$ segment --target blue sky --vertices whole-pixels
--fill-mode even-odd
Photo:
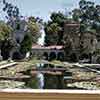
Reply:
[[[39,16],[45,20],[48,20],[51,13],[51,12],[60,10],[63,11],[64,11],[64,10],[66,7],[69,11],[69,9],[73,9],[73,8],[78,6],[78,4],[79,0],[6,0],[14,4],[15,5],[17,5],[20,9],[20,13],[21,11],[22,15],[27,16],[31,16],[31,15],[35,16]],[[91,0],[89,1],[93,1],[100,4],[100,0]]]

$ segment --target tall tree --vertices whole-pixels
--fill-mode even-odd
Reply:
[[[28,24],[28,28],[27,32],[30,33],[31,33],[32,37],[32,41],[33,43],[37,43],[38,40],[41,35],[40,29],[41,30],[40,22],[34,17],[29,17]]]
[[[13,30],[11,27],[4,22],[2,21],[0,21],[0,41],[7,39],[8,39],[11,34],[11,33]]]
[[[27,52],[31,51],[32,43],[32,36],[28,34],[26,34],[22,42],[21,41],[21,46],[20,50],[22,54],[26,54]]]
[[[75,9],[72,11],[73,17],[73,19],[79,21],[81,25],[80,30],[81,33],[83,33],[87,31],[91,31],[93,29],[94,31],[95,29],[97,33],[99,33],[100,23],[100,5],[97,5],[93,2],[84,0],[80,0],[79,5],[79,9]]]
[[[63,27],[64,23],[67,19],[67,18],[63,13],[59,12],[53,12],[50,17],[52,19],[46,23],[44,28],[46,36],[45,37],[45,45],[61,45],[64,43],[62,42],[63,36]]]
[[[51,23],[53,24],[48,25],[45,29],[46,34],[45,39],[46,44],[49,45],[57,45],[59,41],[59,32],[61,31],[61,27],[56,23]]]
[[[0,45],[1,53],[3,57],[3,59],[5,59],[9,57],[9,53],[13,45],[11,41],[10,42],[10,37],[12,33],[13,29],[8,25],[4,22],[2,21],[0,21]]]

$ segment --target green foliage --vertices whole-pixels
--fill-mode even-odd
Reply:
[[[28,26],[28,33],[31,33],[32,37],[32,41],[33,43],[37,43],[38,40],[40,36],[41,36],[39,23],[37,21],[34,17],[29,17]]]
[[[74,9],[72,12],[73,18],[75,21],[79,21],[81,25],[80,33],[81,32],[86,32],[87,30],[91,30],[92,29],[96,30],[97,34],[99,32],[98,29],[100,29],[100,5],[97,5],[93,2],[84,0],[80,0],[79,5],[79,9]]]
[[[10,35],[12,31],[12,28],[8,25],[2,21],[0,21],[0,41],[7,39]]]
[[[53,12],[50,17],[52,21],[52,22],[57,23],[60,25],[62,25],[64,22],[64,20],[65,22],[67,18],[63,13],[59,12],[58,13],[54,12]]]
[[[57,12],[53,12],[50,17],[52,19],[46,23],[44,28],[46,36],[45,37],[45,45],[60,45],[64,43],[62,43],[63,35],[63,27],[64,23],[67,19],[67,18],[63,13],[59,12],[55,13]]]
[[[11,50],[14,44],[13,42],[12,44],[12,40],[10,38],[12,37],[10,37],[12,33],[13,29],[8,25],[6,25],[8,24],[2,21],[0,21],[0,45],[1,53],[3,57],[4,61],[6,59],[8,59],[9,55],[9,53]]]
[[[0,45],[1,53],[2,55],[4,60],[7,59],[8,59],[9,55],[9,53],[14,45],[14,41],[12,44],[13,39],[12,41],[11,37],[13,29],[6,23],[4,21],[0,21]]]
[[[56,23],[52,23],[50,26],[48,26],[46,30],[47,32],[52,34],[54,31],[55,35],[57,33],[61,30],[60,26]]]
[[[72,11],[72,16],[74,21],[79,22],[80,17],[81,15],[81,13],[80,9],[75,9],[73,10]]]
[[[16,46],[14,42],[12,39],[6,38],[8,39],[3,40],[1,43],[1,53],[3,57],[4,60],[7,60],[8,59],[10,55],[9,54],[14,46],[15,48]]]
[[[33,78],[29,81],[28,82],[26,85],[26,87],[34,89],[38,89],[39,87],[38,80],[39,79],[35,77]]]
[[[30,34],[26,34],[22,42],[21,43],[21,48],[20,49],[21,53],[25,54],[29,51],[31,50],[32,44],[32,38]]]
[[[61,27],[56,23],[53,23],[49,25],[45,28],[45,31],[47,34],[45,38],[45,42],[49,45],[52,44],[52,45],[56,45],[59,41],[59,32],[61,31]]]

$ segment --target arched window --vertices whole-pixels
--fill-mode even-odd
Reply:
[[[51,52],[49,56],[49,61],[54,60],[56,60],[56,52]]]
[[[48,60],[48,53],[46,52],[44,52],[43,57],[44,60]]]

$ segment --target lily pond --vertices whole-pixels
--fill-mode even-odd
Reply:
[[[23,61],[17,62],[11,61],[13,62],[4,61],[0,63],[0,89],[4,89],[8,88],[12,89],[16,88],[23,89],[74,89],[91,90],[99,90],[100,88],[100,73],[99,64],[86,64],[72,63],[56,61],[49,62],[44,60],[29,60],[31,61],[26,60],[28,61]]]

